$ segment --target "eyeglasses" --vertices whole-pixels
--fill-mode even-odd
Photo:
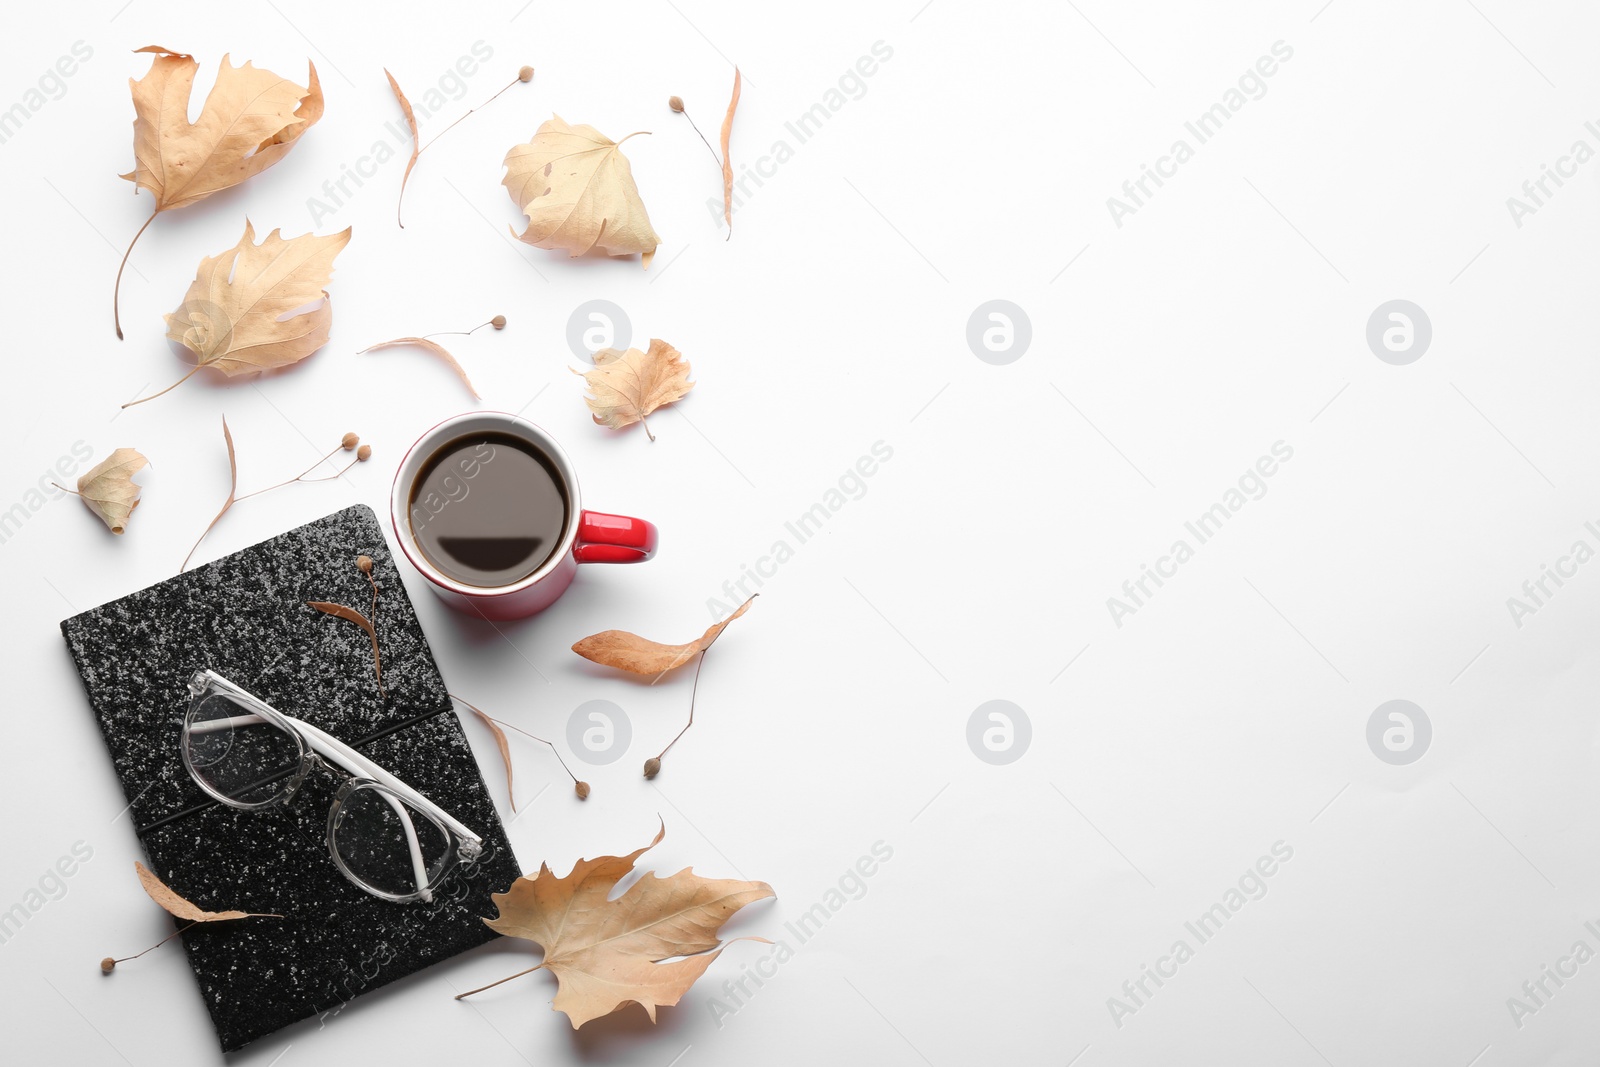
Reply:
[[[472,863],[482,851],[482,839],[426,797],[343,742],[311,724],[282,713],[212,670],[199,670],[189,680],[190,703],[181,732],[181,758],[195,782],[211,797],[238,810],[259,810],[290,801],[314,766],[350,775],[337,792],[328,817],[327,842],[332,859],[344,876],[367,893],[394,902],[428,901],[459,863]]]

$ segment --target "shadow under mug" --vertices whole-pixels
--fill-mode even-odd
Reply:
[[[582,509],[578,482],[569,456],[548,433],[528,421],[507,413],[482,411],[457,415],[428,430],[413,444],[399,465],[391,492],[391,518],[397,543],[406,557],[442,599],[455,608],[488,620],[500,621],[524,618],[553,604],[574,580],[579,563],[636,563],[650,559],[658,546],[658,528],[644,520]],[[564,486],[568,512],[562,542],[536,570],[511,584],[487,587],[466,584],[443,573],[422,552],[413,533],[410,513],[413,488],[425,464],[446,444],[481,433],[504,434],[525,442],[547,457]]]

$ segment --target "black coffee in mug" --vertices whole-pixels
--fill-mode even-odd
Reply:
[[[467,585],[491,588],[513,584],[538,570],[563,541],[571,515],[565,484],[552,461],[530,442],[505,433],[487,432],[457,438],[442,445],[424,462],[410,488],[409,513],[412,536],[426,559],[447,577]]]

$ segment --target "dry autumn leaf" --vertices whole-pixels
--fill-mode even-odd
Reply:
[[[371,620],[357,610],[338,603],[316,601],[306,602],[308,606],[320,612],[352,622],[362,628],[368,635],[372,643],[377,684],[380,696],[384,695],[381,666],[381,656],[375,626]]]
[[[412,137],[413,147],[404,172],[397,202],[397,223],[403,230],[404,226],[401,214],[405,189],[411,173],[416,164],[422,148],[417,120],[412,105],[391,72],[383,68],[394,96],[400,106]]]
[[[697,384],[688,380],[692,367],[673,346],[659,339],[651,339],[648,351],[605,349],[593,354],[594,369],[581,373],[591,392],[585,399],[597,424],[618,430],[636,422],[643,424],[651,442],[656,439],[644,420],[651,412],[684,396]]]
[[[254,228],[248,220],[242,238],[233,249],[203,260],[180,308],[165,316],[168,339],[185,347],[195,356],[195,367],[166,389],[122,406],[126,407],[161,396],[208,366],[228,376],[262,372],[294,364],[320,349],[329,339],[332,318],[331,301],[323,287],[329,283],[335,258],[350,241],[351,228],[326,236],[307,234],[285,240],[276,228],[259,244],[254,243]]]
[[[509,739],[497,721],[486,713],[469,703],[462,701],[484,724],[488,728],[496,742],[506,773],[508,801],[513,812],[517,811],[514,796],[514,767],[509,746]]]
[[[136,873],[143,887],[152,900],[176,918],[188,921],[188,925],[180,927],[151,947],[127,957],[118,958],[104,957],[100,965],[103,974],[109,974],[120,963],[135,959],[161,946],[194,924],[233,920],[256,917],[263,918],[283,918],[281,915],[269,913],[251,913],[237,910],[209,911],[200,908],[174,891],[140,863],[135,861]]]
[[[89,509],[103,521],[113,534],[121,535],[132,512],[139,505],[141,487],[132,481],[132,476],[148,464],[147,458],[133,448],[119,448],[106,459],[79,478],[77,493]]]
[[[136,114],[134,124],[135,170],[120,176],[151,192],[155,198],[154,211],[130,243],[117,276],[117,287],[133,245],[158,214],[188,205],[241,182],[278,162],[324,113],[324,102],[314,65],[308,63],[308,88],[249,64],[234,68],[224,55],[215,83],[195,123],[188,122],[189,102],[198,63],[189,55],[158,46],[146,46],[135,51],[155,54],[150,71],[139,81],[129,80]],[[118,338],[123,337],[114,293]]]
[[[209,911],[200,908],[170,888],[140,862],[135,861],[136,872],[143,887],[152,900],[175,917],[193,922],[213,922],[255,917],[282,918],[281,914],[251,913],[239,910]]]
[[[735,78],[729,103],[721,130],[720,140],[722,152],[722,165],[725,211],[725,218],[728,228],[728,234],[725,240],[731,239],[733,179],[733,171],[729,154],[732,125],[741,94],[742,78],[740,71],[736,66]]]
[[[567,1014],[574,1028],[635,1002],[655,1021],[657,1007],[675,1005],[727,945],[717,935],[726,921],[747,904],[776,895],[765,882],[704,878],[687,868],[663,879],[648,871],[615,900],[609,899],[620,881],[633,872],[635,861],[664,838],[664,826],[650,844],[627,855],[578,860],[569,876],[557,877],[543,864],[537,875],[520,877],[506,893],[492,895],[499,914],[485,923],[501,934],[528,939],[544,948],[544,961],[521,974],[545,968],[556,976],[559,988],[551,1007]]]
[[[586,637],[574,644],[571,649],[582,657],[601,664],[638,674],[660,674],[682,665],[709,648],[732,621],[743,615],[756,597],[752,596],[726,618],[710,627],[697,639],[688,643],[673,645],[649,640],[627,631],[609,630]]]
[[[540,248],[565,250],[574,258],[597,248],[613,257],[640,253],[643,266],[647,269],[660,240],[652,227],[620,144],[638,133],[614,142],[589,125],[571,126],[557,115],[541,125],[530,142],[511,147],[504,160],[506,171],[503,182],[516,206],[528,217],[528,227],[517,239]]]
[[[419,347],[439,357],[452,368],[475,400],[482,399],[464,369],[452,354],[443,346],[425,337],[417,336],[408,336],[378,343],[362,350],[357,354],[364,354],[392,347],[409,345]]]

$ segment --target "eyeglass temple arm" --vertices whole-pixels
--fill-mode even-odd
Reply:
[[[349,770],[385,786],[414,806],[436,818],[464,840],[481,845],[481,838],[446,811],[403,781],[338,739],[307,722],[285,715],[286,719],[303,732],[310,743],[320,754],[340,764]]]

